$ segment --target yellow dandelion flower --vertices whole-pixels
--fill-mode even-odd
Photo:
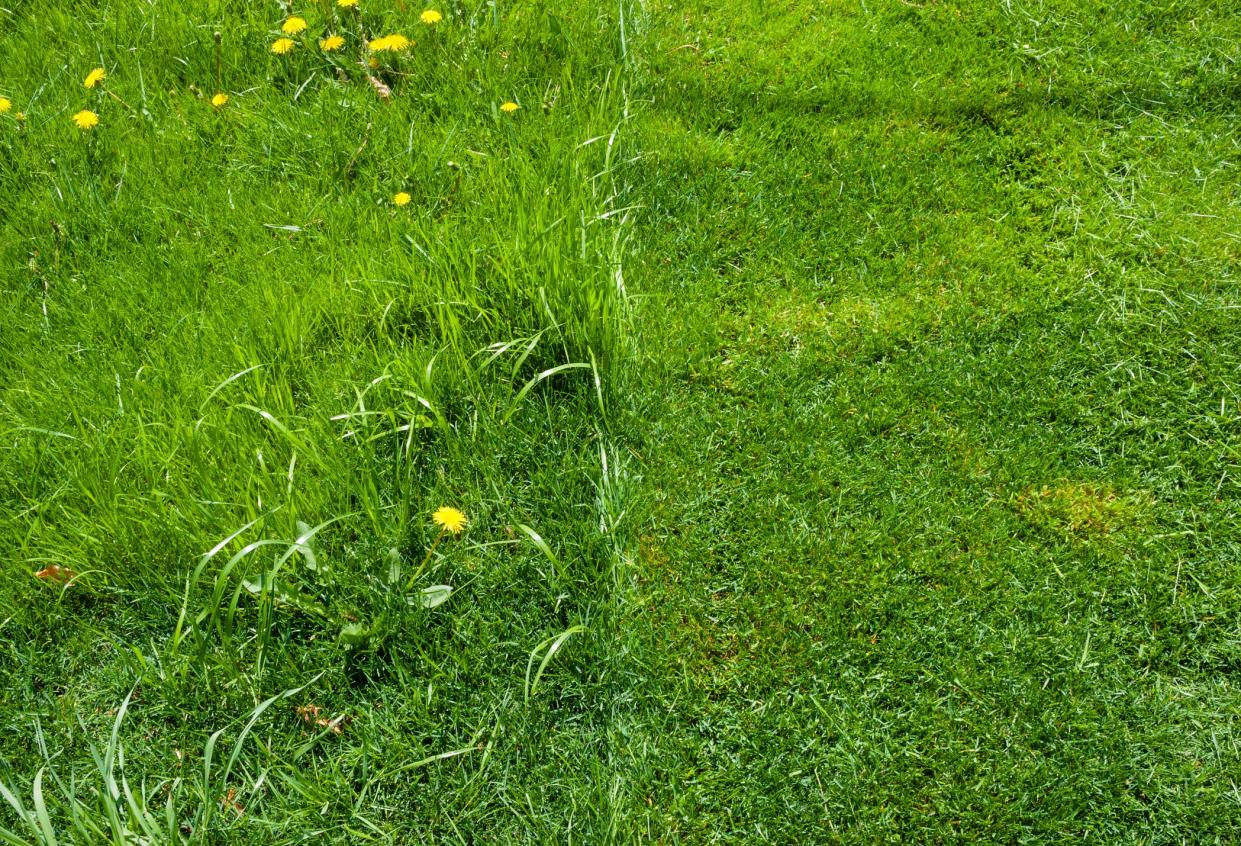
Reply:
[[[292,51],[295,47],[295,43],[292,39],[286,38],[279,38],[271,45],[271,51],[278,55],[284,55]]]
[[[83,82],[84,87],[88,89],[93,89],[106,78],[106,71],[102,68],[94,68],[88,73]]]
[[[443,17],[439,11],[431,9],[427,9],[422,12],[419,19],[425,24],[430,25],[436,24],[442,21]]]
[[[211,105],[217,109],[222,107],[227,104],[229,100],[229,96],[222,92],[218,92],[211,99]]]
[[[296,16],[292,16],[285,21],[280,29],[287,35],[295,35],[304,31],[307,29],[307,23],[304,18]]]
[[[20,123],[26,121],[27,117],[25,113],[20,111],[15,114],[15,120]]]
[[[398,52],[406,49],[411,45],[409,39],[400,34],[392,34],[372,40],[368,46],[374,52]]]
[[[0,97],[0,113],[6,113],[10,111],[12,107],[12,101],[5,97]]]
[[[344,45],[344,39],[341,35],[331,34],[319,41],[319,45],[322,50],[326,52],[330,52],[338,50]]]
[[[432,514],[432,519],[435,524],[455,535],[460,534],[467,524],[466,515],[458,509],[446,506],[438,509]]]
[[[358,0],[337,0],[337,6],[344,8],[355,8],[358,4]]]
[[[83,130],[90,130],[99,124],[99,117],[95,112],[88,110],[82,110],[72,116],[72,120],[76,126]]]
[[[412,199],[411,195],[406,192],[402,191],[395,194],[393,198],[393,202],[396,206],[401,207],[408,205]]]
[[[515,102],[511,101],[507,101],[500,106],[500,110],[506,113],[511,113],[515,112],[519,109],[519,105]]]
[[[369,58],[367,63],[369,68],[373,70],[379,68],[379,61],[373,56]]]

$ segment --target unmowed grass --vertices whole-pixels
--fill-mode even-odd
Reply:
[[[4,545],[0,610],[0,781],[11,789],[0,817],[16,842],[403,842],[542,842],[554,831],[606,842],[620,795],[607,765],[618,685],[609,649],[622,542],[612,426],[612,367],[625,354],[622,268],[628,201],[617,169],[626,98],[619,11],[572,3],[535,7],[456,2],[436,5],[441,22],[421,23],[422,6],[364,0],[355,7],[214,2],[132,4],[35,2],[0,11],[1,94],[14,104],[0,119],[0,264],[5,268],[0,310],[0,537]],[[415,43],[368,66],[367,39],[397,31]],[[446,504],[467,513],[466,531],[439,537],[430,514]],[[287,56],[270,50],[289,14],[308,20]],[[83,132],[69,118],[88,107],[100,124]],[[339,53],[318,49],[328,32],[346,38]],[[108,75],[94,90],[82,85],[94,66]]]

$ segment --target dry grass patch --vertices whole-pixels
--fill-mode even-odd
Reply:
[[[1027,489],[1016,497],[1015,508],[1034,525],[1077,539],[1099,538],[1112,535],[1138,522],[1149,506],[1149,496],[1139,492],[1122,493],[1103,483],[1062,481],[1056,484]]]

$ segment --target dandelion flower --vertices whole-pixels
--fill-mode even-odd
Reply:
[[[344,43],[344,39],[341,35],[331,34],[319,41],[320,49],[326,52],[338,51]]]
[[[397,206],[402,207],[408,205],[411,201],[411,195],[407,192],[402,191],[395,194],[393,198],[393,203]]]
[[[99,118],[97,114],[90,110],[82,110],[72,116],[72,120],[81,130],[89,130],[95,127],[99,122]]]
[[[281,27],[282,31],[287,35],[295,35],[304,31],[307,29],[307,23],[304,18],[294,16],[287,19]]]
[[[229,100],[229,96],[225,93],[219,92],[214,95],[211,99],[211,105],[217,109],[222,107],[227,104]]]
[[[358,4],[358,0],[337,0],[337,6],[344,8],[355,8]]]
[[[511,101],[507,101],[500,106],[500,110],[506,113],[511,113],[515,112],[519,109],[519,105],[515,102]]]
[[[12,107],[12,101],[5,97],[0,97],[0,113],[6,113],[10,111]]]
[[[271,51],[278,55],[284,55],[292,51],[295,47],[295,43],[292,39],[286,38],[279,38],[271,45]]]
[[[404,50],[409,47],[411,42],[404,36],[400,34],[392,34],[372,40],[369,44],[369,48],[374,52],[398,52]]]
[[[94,68],[88,73],[83,82],[84,87],[88,89],[93,89],[106,78],[106,71],[102,68]]]
[[[424,24],[431,25],[437,24],[442,21],[443,16],[439,11],[432,9],[428,9],[421,12],[420,19]]]
[[[460,534],[467,524],[466,515],[458,509],[446,506],[438,509],[432,514],[432,519],[435,524],[455,535]]]
[[[14,116],[16,121],[20,123],[25,122],[27,118],[26,113],[18,111]]]

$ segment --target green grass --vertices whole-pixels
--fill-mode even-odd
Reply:
[[[0,777],[30,811],[35,773],[45,767],[42,802],[63,842],[121,842],[143,819],[122,806],[117,827],[70,836],[74,794],[83,817],[103,822],[121,753],[129,788],[155,808],[162,839],[198,842],[540,842],[557,830],[604,842],[617,798],[607,770],[619,687],[610,670],[620,539],[604,532],[618,501],[600,459],[613,451],[610,367],[625,352],[623,296],[615,281],[627,229],[613,136],[625,117],[618,13],[567,4],[541,11],[451,2],[433,30],[411,9],[363,0],[360,15],[307,3],[308,39],[286,58],[269,53],[283,17],[274,3],[28,4],[2,14],[3,94],[15,104],[0,120],[0,263],[5,268],[0,310],[0,538],[5,548],[0,606]],[[372,73],[393,91],[385,100],[368,79],[358,33],[405,32],[418,44]],[[471,522],[463,538],[446,538],[420,571],[436,535],[429,515],[442,504],[463,508]],[[329,29],[348,35],[347,49],[329,61],[312,42]],[[67,589],[30,577],[52,563],[79,574]],[[298,717],[307,704],[343,721],[339,735]],[[102,122],[86,134],[68,116],[90,105]],[[106,93],[81,86],[93,65],[107,69]],[[37,837],[6,804],[0,817],[24,839]],[[214,110],[217,31],[225,106]],[[107,740],[119,707],[133,691],[110,756]],[[546,639],[577,632],[548,657]],[[259,703],[278,698],[243,732]]]
[[[1241,817],[1241,524],[1241,239],[1237,122],[1240,20],[1230,3],[941,2],[444,3],[434,29],[398,0],[360,0],[359,11],[232,2],[74,4],[47,0],[0,11],[0,208],[0,826],[3,843],[728,843],[1013,842],[1232,843]],[[367,69],[362,38],[403,31],[417,44]],[[286,10],[311,23],[290,56],[270,52]],[[469,514],[464,535],[440,537],[429,515],[448,504]],[[314,42],[331,30],[348,38],[343,52],[325,58]],[[31,575],[55,564],[77,574],[69,586]],[[69,119],[88,106],[102,121],[86,134]],[[81,87],[93,66],[107,69],[103,90]]]
[[[635,188],[651,209],[636,234],[634,281],[647,375],[641,588],[651,748],[636,771],[641,825],[655,842],[1060,842],[1231,843],[1240,820],[1241,576],[1238,566],[1238,481],[1241,199],[1237,189],[1238,18],[1230,4],[744,3],[655,4],[653,37],[645,51],[644,177]]]

